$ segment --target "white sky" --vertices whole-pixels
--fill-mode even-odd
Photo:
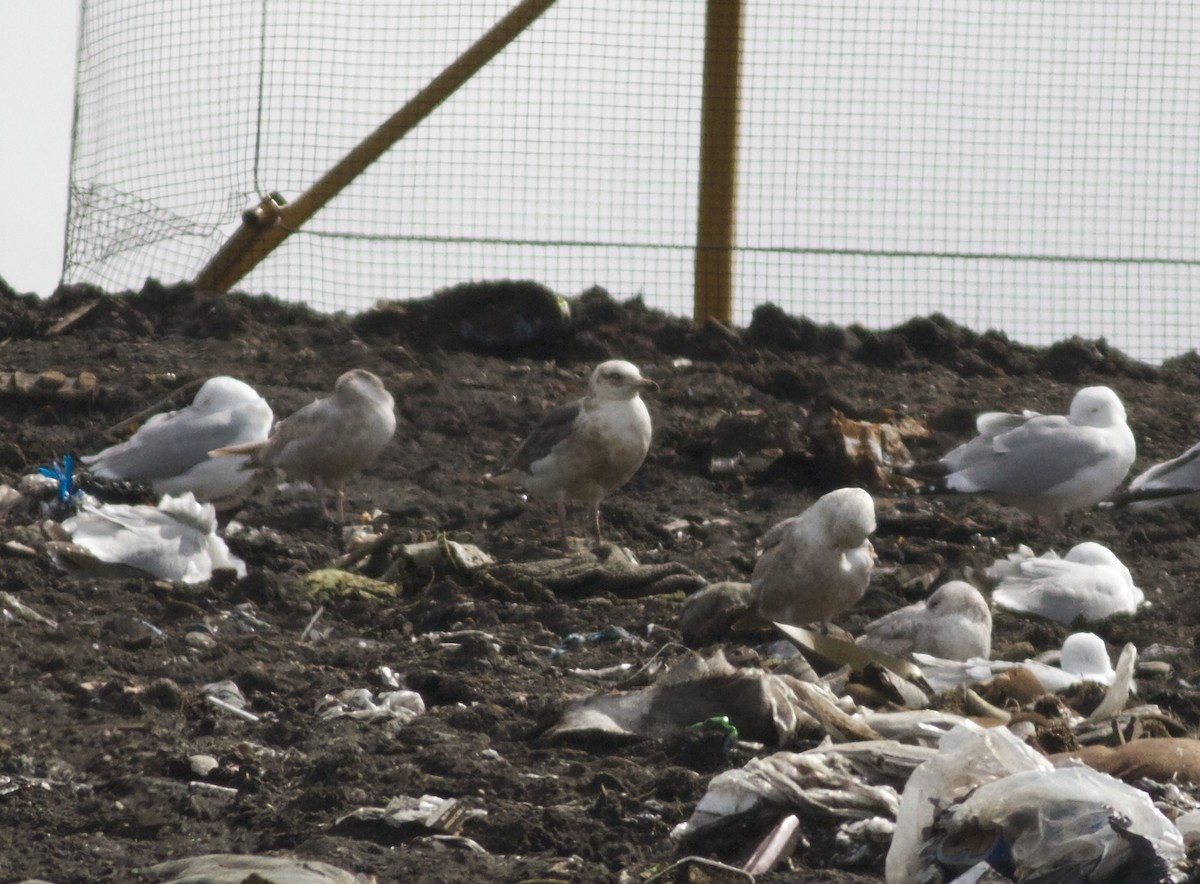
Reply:
[[[73,0],[0,0],[0,131],[0,277],[19,292],[34,292],[45,297],[52,293],[61,275],[64,226],[66,214],[79,4]]]

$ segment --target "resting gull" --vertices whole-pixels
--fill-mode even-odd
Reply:
[[[643,377],[636,366],[624,360],[610,360],[597,365],[591,375],[588,394],[582,399],[556,407],[547,413],[496,476],[492,477],[497,484],[508,487],[519,485],[535,496],[556,495],[561,539],[566,542],[566,501],[587,502],[590,521],[596,541],[601,540],[599,510],[602,499],[628,481],[643,463],[651,443],[651,419],[639,392],[645,388],[658,389],[654,382]]]
[[[393,398],[376,375],[364,369],[353,369],[342,374],[337,380],[333,394],[306,405],[276,425],[269,438],[264,441],[220,447],[210,453],[215,456],[249,455],[249,466],[266,470],[279,469],[292,479],[312,484],[318,492],[323,513],[329,516],[323,488],[328,486],[336,492],[337,520],[344,520],[345,483],[376,459],[393,436],[396,426]]]
[[[1113,501],[1114,506],[1128,506],[1132,509],[1139,510],[1177,504],[1194,506],[1200,504],[1200,442],[1176,458],[1154,465],[1132,480],[1127,490],[1114,496]]]
[[[814,623],[824,623],[855,604],[865,593],[875,559],[874,549],[867,537],[877,527],[873,500],[867,492],[858,488],[843,488],[825,494],[800,515],[783,520],[771,528],[760,540],[761,552],[752,574],[751,589],[753,611],[765,620],[797,626]]]
[[[1117,395],[1106,386],[1083,387],[1073,398],[1068,416],[1044,415],[1027,411],[1020,414],[993,412],[980,415],[977,420],[978,436],[947,453],[937,463],[913,468],[915,475],[937,473],[940,478],[932,490],[994,494],[999,501],[1021,509],[1036,517],[1045,516],[1058,519],[1068,511],[1090,506],[1106,498],[1124,479],[1136,455],[1135,439],[1126,423],[1125,409]]]
[[[975,657],[988,658],[991,651],[992,617],[988,601],[973,585],[960,580],[948,582],[934,591],[927,599],[891,612],[867,625],[856,643],[898,657],[916,652],[928,654],[941,658],[962,661]]]
[[[1111,550],[1096,542],[1089,541],[1075,545],[1061,558],[1051,551],[1040,557],[1034,557],[1027,547],[1015,555],[996,562],[985,572],[998,583],[992,593],[992,599],[999,607],[1018,613],[1032,614],[1069,625],[1078,618],[1091,624],[1116,614],[1135,612],[1144,600],[1144,592],[1134,584],[1130,571]]]
[[[97,478],[147,483],[157,495],[193,493],[198,500],[217,500],[236,494],[253,476],[244,469],[246,457],[215,459],[209,457],[208,451],[224,446],[257,443],[267,439],[273,420],[272,409],[249,384],[228,376],[219,376],[206,380],[188,407],[152,417],[128,440],[81,459]]]

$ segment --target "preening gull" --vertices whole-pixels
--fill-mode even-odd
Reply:
[[[858,488],[843,488],[825,494],[800,515],[783,520],[771,528],[760,540],[761,551],[751,578],[752,605],[755,612],[767,620],[797,626],[814,623],[824,623],[855,604],[866,591],[875,558],[874,548],[867,538],[877,527],[873,500],[867,492]]]
[[[654,382],[643,377],[636,366],[624,360],[609,360],[598,365],[591,374],[588,394],[583,398],[550,410],[493,479],[500,486],[521,486],[535,496],[555,495],[561,536],[566,543],[566,501],[587,502],[593,535],[600,541],[599,507],[602,499],[627,482],[642,465],[651,443],[651,419],[639,392],[647,388],[658,389]]]
[[[49,545],[52,557],[64,567],[93,567],[90,558],[116,573],[125,568],[161,579],[191,584],[208,580],[214,568],[233,568],[241,578],[246,575],[246,564],[230,553],[223,539],[218,536],[215,509],[211,503],[200,503],[190,491],[179,496],[163,495],[157,506],[83,503],[78,514],[63,521],[62,527],[71,537],[71,543],[53,543]]]
[[[1083,387],[1073,398],[1068,416],[1043,415],[1028,411],[1018,414],[994,412],[980,415],[977,420],[978,436],[947,453],[935,464],[914,468],[915,474],[941,473],[935,490],[965,493],[991,493],[999,500],[1035,516],[1059,518],[1066,512],[1093,505],[1108,496],[1124,480],[1137,452],[1134,437],[1126,423],[1125,409],[1117,395],[1106,386]]]
[[[1089,623],[1100,621],[1115,614],[1135,612],[1144,600],[1144,594],[1134,583],[1130,572],[1112,551],[1098,543],[1088,541],[1075,546],[1061,559],[1052,551],[1035,558],[1026,547],[1015,556],[996,561],[987,571],[988,576],[998,581],[991,598],[1000,607],[1013,612],[1032,614],[1068,624],[1080,618]]]
[[[210,453],[215,456],[249,455],[249,467],[267,470],[280,469],[291,479],[312,484],[319,496],[323,513],[329,516],[324,493],[325,486],[335,490],[338,521],[344,520],[345,483],[376,459],[393,436],[396,426],[393,398],[376,375],[364,369],[351,369],[337,379],[334,392],[303,407],[278,424],[265,441],[220,447]]]
[[[927,599],[894,611],[868,624],[856,643],[897,657],[919,652],[942,658],[962,661],[974,657],[990,657],[992,618],[988,602],[974,585],[957,580],[948,582],[934,591]]]
[[[1196,444],[1176,458],[1154,465],[1131,481],[1127,490],[1114,496],[1113,503],[1117,506],[1128,506],[1132,509],[1139,510],[1175,504],[1200,505],[1200,444]]]
[[[244,468],[246,457],[211,459],[208,451],[223,446],[261,442],[268,437],[274,416],[270,407],[251,386],[232,377],[218,376],[206,380],[188,407],[152,417],[128,440],[81,459],[98,478],[148,483],[156,494],[178,495],[190,491],[199,500],[216,500],[234,495],[253,477]]]

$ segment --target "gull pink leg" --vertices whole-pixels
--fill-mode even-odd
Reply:
[[[590,520],[597,543],[602,542],[600,527],[600,518],[599,513],[600,503],[598,500],[591,503],[590,510]]]

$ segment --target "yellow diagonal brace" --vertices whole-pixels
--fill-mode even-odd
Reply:
[[[360,143],[297,199],[285,205],[279,197],[269,197],[244,215],[242,225],[221,248],[195,278],[194,287],[198,292],[223,293],[233,287],[289,235],[297,230],[366,168],[403,137],[498,54],[553,4],[555,0],[522,0],[485,34],[374,132]]]

